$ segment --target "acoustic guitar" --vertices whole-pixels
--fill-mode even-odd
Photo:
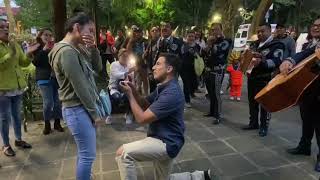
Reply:
[[[245,74],[248,72],[246,71],[252,71],[253,67],[252,65],[251,67],[251,61],[254,56],[252,50],[248,49],[246,50],[241,54],[240,59],[240,67],[241,71]]]
[[[256,101],[258,101],[267,111],[272,112],[276,112],[293,106],[298,103],[300,98],[303,93],[307,88],[314,81],[318,78],[319,74],[315,74],[311,72],[311,68],[315,63],[318,59],[315,54],[313,54],[298,64],[286,75],[278,74],[269,82],[267,86],[260,91],[255,97]]]

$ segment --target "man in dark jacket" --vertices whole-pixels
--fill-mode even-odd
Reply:
[[[300,110],[302,122],[302,136],[300,140],[299,144],[296,148],[288,149],[288,153],[295,155],[304,155],[311,156],[311,142],[315,131],[318,148],[320,150],[320,124],[319,119],[320,115],[319,111],[320,103],[320,78],[318,78],[306,89],[301,98],[300,104]],[[306,49],[292,57],[287,59],[281,64],[280,69],[281,73],[288,74],[289,70],[295,65],[307,58],[309,56],[316,52],[317,57],[320,59],[320,19],[317,19],[314,23],[311,28],[311,32],[312,40],[307,44]],[[316,61],[318,62],[310,69],[316,74],[320,74],[320,61]],[[317,156],[317,161],[315,167],[316,171],[320,172],[320,153]]]
[[[267,135],[268,131],[269,122],[271,118],[271,114],[268,112],[254,99],[257,93],[265,87],[272,78],[273,75],[280,65],[282,61],[285,48],[284,44],[277,40],[273,39],[271,32],[271,28],[270,24],[263,24],[258,27],[257,33],[258,35],[258,40],[252,44],[251,48],[254,52],[254,57],[251,62],[251,65],[254,67],[251,72],[247,72],[248,78],[248,95],[250,115],[250,120],[249,125],[243,128],[243,130],[250,130],[259,129],[259,121],[258,123],[259,115],[259,108],[260,110],[260,127],[259,136],[263,137]]]
[[[161,25],[161,36],[158,41],[157,44],[157,54],[155,57],[155,62],[158,58],[160,53],[169,53],[174,54],[180,57],[181,57],[181,49],[183,42],[177,38],[172,36],[172,27],[170,23],[166,22],[162,22]]]
[[[216,119],[212,122],[215,124],[219,124],[221,120],[221,108],[222,104],[220,92],[222,84],[222,80],[224,75],[225,67],[227,63],[227,57],[231,47],[232,42],[231,39],[225,38],[222,32],[222,23],[213,23],[211,31],[212,35],[208,38],[208,46],[203,52],[205,63],[205,81],[209,96],[210,100],[210,112],[204,116],[210,117],[214,117]]]
[[[280,41],[285,45],[285,49],[283,58],[292,57],[296,54],[296,45],[295,41],[292,37],[287,34],[285,26],[280,24],[277,24],[276,29],[276,34],[275,39],[276,39]]]

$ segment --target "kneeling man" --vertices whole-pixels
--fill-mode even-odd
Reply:
[[[165,54],[160,54],[159,58],[153,68],[153,73],[154,77],[159,83],[159,84],[155,91],[145,98],[142,98],[137,92],[133,84],[127,81],[120,82],[120,84],[124,92],[126,93],[129,100],[131,109],[137,123],[144,124],[149,124],[149,129],[147,134],[147,138],[123,145],[118,149],[116,155],[117,155],[116,160],[119,166],[120,174],[122,180],[137,180],[137,174],[135,162],[152,161],[154,165],[154,176],[156,180],[172,180],[176,179],[180,180],[210,180],[210,170],[204,171],[198,171],[191,173],[170,174],[172,167],[173,160],[178,154],[184,143],[184,134],[185,128],[183,116],[184,110],[184,95],[178,83],[178,76],[180,61],[176,55],[164,53]]]

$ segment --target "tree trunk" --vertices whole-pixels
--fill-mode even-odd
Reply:
[[[56,42],[61,41],[64,37],[65,34],[64,29],[65,24],[66,20],[66,0],[54,0],[52,1],[53,5],[53,18],[54,26],[55,38]]]
[[[13,14],[11,7],[10,0],[4,0],[4,3],[6,8],[6,12],[8,17],[9,25],[9,30],[10,34],[15,32],[16,28],[16,26]]]
[[[265,15],[269,9],[272,4],[273,1],[271,0],[261,0],[261,1],[258,8],[255,12],[255,15],[253,17],[249,33],[249,37],[251,37],[255,32],[257,28],[264,20]]]
[[[94,21],[95,25],[95,36],[97,44],[99,41],[99,33],[100,27],[98,23],[98,17],[97,15],[98,11],[97,13],[98,7],[97,0],[92,0],[92,17]]]
[[[224,0],[225,4],[222,17],[222,23],[224,27],[224,32],[227,37],[232,38],[234,35],[234,31],[235,17],[238,12],[237,10],[241,3],[241,1],[239,0]]]

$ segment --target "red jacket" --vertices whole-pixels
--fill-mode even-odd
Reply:
[[[111,33],[107,32],[106,35],[107,40],[108,44],[108,45],[113,46],[114,46],[115,42],[115,40],[113,36],[112,37]],[[100,44],[104,43],[103,42],[102,35],[101,32],[99,38],[100,36],[99,40],[100,38]]]
[[[243,81],[243,75],[241,71],[239,70],[235,70],[233,66],[234,65],[230,65],[227,67],[227,71],[230,73],[231,81],[231,85],[242,85]]]

